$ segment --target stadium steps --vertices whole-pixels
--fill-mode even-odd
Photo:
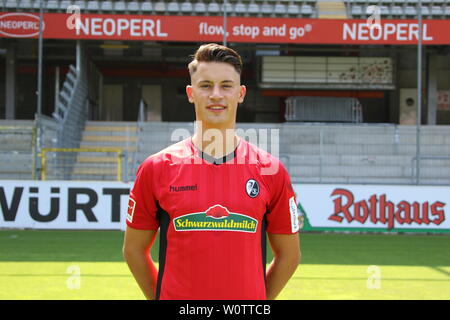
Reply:
[[[316,3],[316,9],[318,18],[323,19],[348,19],[346,7],[343,1],[339,0],[318,0]]]
[[[111,149],[118,149],[126,151],[126,155],[127,163],[122,163],[122,170],[129,170],[124,173],[128,176],[134,176],[133,161],[134,156],[137,151],[138,133],[137,122],[120,122],[98,121],[88,121],[83,132],[80,148],[87,149],[92,149],[92,152],[81,152],[77,155],[72,174],[72,180],[117,180],[117,174],[118,170],[117,163],[117,154],[113,152],[103,152],[99,149],[105,148]]]

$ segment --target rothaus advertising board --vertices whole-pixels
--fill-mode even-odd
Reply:
[[[294,184],[294,189],[296,193],[299,210],[303,215],[304,225],[303,230],[397,231],[450,233],[450,187],[420,186],[345,185],[328,185]],[[44,181],[5,181],[0,181],[0,228],[63,229],[93,229],[124,230],[129,203],[129,193],[133,183],[109,182]]]
[[[435,232],[441,232],[450,233],[450,187],[430,186],[399,186],[365,185],[294,185],[300,210],[304,216],[304,230],[327,230],[372,231]]]

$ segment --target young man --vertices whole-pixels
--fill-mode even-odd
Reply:
[[[216,44],[208,44],[200,47],[188,67],[192,83],[186,87],[187,98],[195,107],[197,130],[192,137],[175,144],[146,159],[138,169],[136,181],[130,195],[124,246],[124,256],[132,273],[147,299],[217,299],[275,299],[295,271],[300,261],[300,251],[298,233],[298,216],[295,198],[288,174],[279,160],[237,136],[234,131],[238,104],[243,102],[247,88],[239,83],[242,66],[241,57],[232,49]],[[150,253],[159,227],[160,233],[159,271],[154,265]],[[265,253],[267,231],[274,258],[266,272]]]

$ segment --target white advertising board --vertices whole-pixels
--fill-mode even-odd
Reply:
[[[305,230],[337,229],[360,230],[398,230],[450,232],[450,187],[429,186],[353,185],[294,184],[300,209],[304,212],[307,223]],[[134,183],[78,181],[22,181],[2,180],[0,184],[0,228],[61,229],[83,229],[124,230],[128,203],[128,195]]]
[[[304,212],[311,228],[329,228],[336,229],[343,228],[401,230],[438,230],[446,232],[450,232],[450,187],[430,186],[359,185],[301,185],[294,185],[294,189],[297,195],[297,201]]]
[[[133,183],[109,182],[98,182],[86,181],[82,182],[72,181],[5,181],[0,181],[0,228],[61,229],[92,229],[125,230],[125,221],[127,209],[129,192],[132,187]]]

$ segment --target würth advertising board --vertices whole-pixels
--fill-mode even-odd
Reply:
[[[381,20],[378,25],[371,24],[364,20],[305,19],[299,18],[253,18],[229,17],[227,25],[228,42],[323,44],[393,44],[397,45],[408,44],[417,44],[419,32],[418,20]],[[171,41],[220,42],[223,38],[224,30],[222,17],[181,16],[123,15],[46,13],[43,19],[43,37],[49,39],[93,39],[104,40]],[[39,15],[35,13],[0,13],[0,37],[35,38],[39,36]],[[450,30],[450,20],[424,20],[422,33],[424,45],[439,45],[450,44],[450,33],[442,30]]]

